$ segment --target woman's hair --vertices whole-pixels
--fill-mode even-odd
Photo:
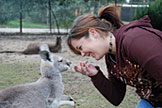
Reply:
[[[98,15],[97,17],[91,14],[85,14],[76,18],[72,27],[70,31],[68,36],[67,43],[69,47],[72,51],[73,52],[78,55],[80,55],[80,52],[76,50],[75,49],[72,45],[71,42],[72,39],[79,39],[83,37],[87,37],[89,36],[88,32],[89,28],[94,28],[100,33],[106,33],[110,31],[114,31],[116,29],[120,28],[123,24],[120,19],[117,13],[117,10],[115,6],[109,5],[111,6],[108,6],[104,7],[99,10]]]

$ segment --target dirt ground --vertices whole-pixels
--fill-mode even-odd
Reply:
[[[93,85],[90,78],[81,74],[76,72],[73,69],[66,72],[62,73],[63,77],[63,80],[65,88],[64,94],[71,95],[75,100],[77,104],[77,108],[135,108],[136,105],[139,99],[135,93],[134,94],[134,89],[130,87],[127,88],[127,92],[126,96],[121,104],[117,107],[115,107],[108,102],[97,90]],[[32,55],[12,54],[7,54],[3,53],[5,54],[0,54],[0,89],[1,89],[18,84],[27,83],[34,81],[35,81],[40,77],[39,73],[39,69],[40,59],[39,55]],[[33,36],[23,36],[21,37],[0,37],[0,51],[4,50],[8,50],[8,51],[12,50],[19,51],[24,50],[29,43],[37,42],[46,43],[55,43],[55,38],[53,37],[36,37],[36,35],[33,39]],[[70,60],[74,64],[78,64],[79,66],[79,61],[88,61],[88,63],[92,63],[92,64],[100,66],[104,73],[106,77],[107,76],[107,72],[105,67],[104,58],[102,60],[98,61],[97,61],[92,58],[85,57],[85,58],[78,56],[74,55],[68,48],[66,44],[66,37],[64,37],[63,40],[62,44],[63,50],[62,48],[62,53],[54,53],[57,55],[61,56]],[[11,71],[15,71],[16,77],[5,79],[5,75],[1,74],[4,70],[8,72],[9,68],[12,67]],[[72,108],[69,106],[62,106],[62,108]],[[19,77],[19,79],[15,80],[13,79],[16,78]],[[22,74],[17,74],[18,72]],[[5,70],[4,66],[6,66]]]

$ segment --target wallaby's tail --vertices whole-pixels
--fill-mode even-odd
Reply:
[[[0,51],[0,53],[22,53],[22,51]]]

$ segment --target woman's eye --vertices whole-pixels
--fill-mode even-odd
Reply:
[[[82,46],[81,46],[77,49],[82,50]]]

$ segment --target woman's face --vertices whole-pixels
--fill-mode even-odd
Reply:
[[[71,40],[72,46],[78,51],[82,53],[80,54],[84,57],[85,56],[90,56],[96,59],[96,60],[100,60],[108,51],[108,46],[109,48],[108,43],[106,37],[104,39],[102,35],[101,37],[100,34],[94,29],[90,29],[89,32],[89,36],[88,38],[84,37],[83,37],[80,39],[73,39]]]

